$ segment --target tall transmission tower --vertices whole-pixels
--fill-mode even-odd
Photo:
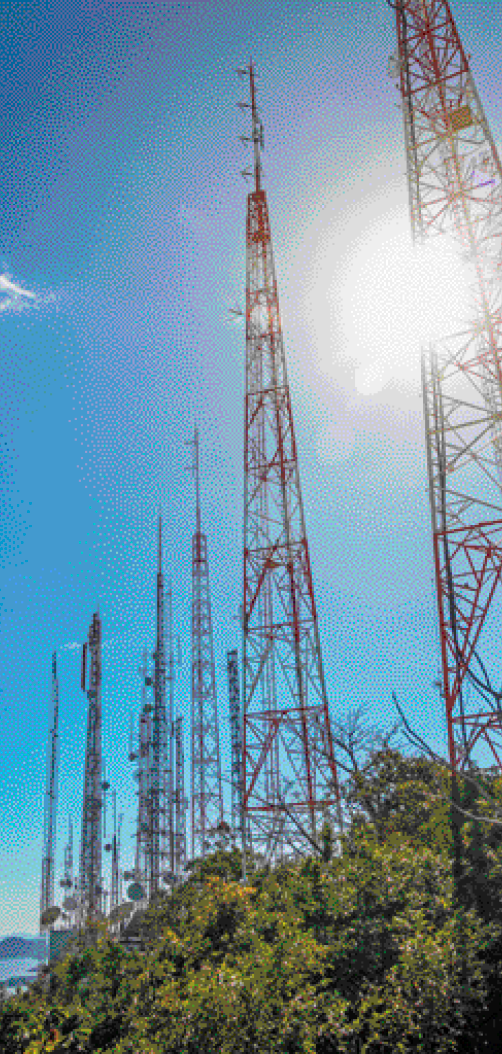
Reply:
[[[148,821],[149,841],[148,863],[149,897],[153,896],[159,891],[162,875],[162,867],[166,853],[165,844],[167,832],[166,825],[168,814],[168,804],[166,800],[168,796],[168,771],[168,733],[166,707],[166,668],[164,610],[164,579],[162,567],[162,519],[159,514],[158,535],[158,561],[156,595],[156,646],[154,654],[154,701],[151,726],[152,740],[149,794],[149,817]]]
[[[65,891],[63,902],[63,907],[67,913],[68,927],[72,927],[75,914],[78,904],[74,890],[74,872],[73,849],[73,827],[71,815],[68,818],[68,839],[64,848],[64,878],[60,881],[60,885]]]
[[[58,724],[59,720],[59,685],[57,671],[56,652],[52,656],[52,668],[51,697],[53,716],[53,725],[50,731],[44,815],[44,848],[42,866],[40,912],[40,930],[44,928],[46,924],[43,920],[48,918],[47,914],[54,905],[55,844],[58,782],[59,746]]]
[[[148,668],[148,652],[146,647],[143,652],[142,666],[140,670],[142,682],[142,698],[137,735],[137,748],[134,742],[134,735],[131,729],[129,760],[137,763],[134,777],[138,785],[137,795],[138,799],[137,826],[135,843],[135,864],[133,872],[125,874],[126,879],[133,878],[137,884],[141,885],[146,897],[148,886],[148,865],[150,848],[150,776],[152,745],[152,705],[149,701],[153,680]]]
[[[167,769],[167,847],[170,873],[175,874],[175,774],[174,767],[175,763],[174,754],[174,699],[175,677],[174,646],[172,617],[172,585],[170,581],[166,589],[167,643],[166,649],[167,655],[168,713],[168,730]]]
[[[73,864],[73,825],[71,815],[68,818],[68,839],[64,849],[64,877],[60,882],[60,886],[68,891],[72,890],[74,885]]]
[[[487,670],[492,657],[500,667],[500,623],[493,618],[500,611],[502,564],[502,282],[502,169],[496,148],[448,2],[444,0],[401,0],[395,7],[398,47],[392,66],[402,98],[412,234],[416,245],[448,239],[460,256],[470,277],[472,300],[456,330],[443,335],[422,350],[422,380],[439,625],[450,760],[455,771],[469,765],[476,744],[487,746],[498,768],[502,765],[500,695],[493,690]]]
[[[204,857],[209,847],[209,840],[224,821],[214,655],[210,596],[207,539],[201,530],[199,446],[198,432],[196,427],[193,442],[194,460],[193,469],[195,480],[196,502],[196,531],[193,537],[192,550],[192,693],[191,824],[191,855]]]
[[[237,837],[242,835],[242,728],[239,683],[238,656],[237,649],[227,652],[227,666],[229,697],[229,703],[231,735],[231,829],[234,842]]]
[[[80,863],[80,924],[84,926],[99,919],[103,915],[102,902],[103,887],[102,882],[102,716],[101,690],[102,668],[102,629],[99,613],[95,613],[89,630],[88,641],[90,660],[89,688],[87,692],[88,704],[87,734],[85,760],[83,806]],[[85,691],[85,660],[87,648],[84,643],[82,670],[82,685]]]
[[[253,144],[254,170],[242,173],[254,183],[247,199],[246,363],[243,630],[243,806],[250,822],[254,848],[268,853],[279,821],[286,842],[296,851],[317,835],[318,822],[326,811],[336,810],[338,825],[343,823],[323,668],[309,552],[302,501],[291,401],[287,373],[267,200],[262,181],[263,129],[256,103],[254,66],[238,71],[250,81],[250,101],[238,105],[251,114],[251,135],[240,138]]]
[[[175,748],[175,860],[174,873],[178,876],[182,872],[186,863],[187,854],[186,837],[186,819],[187,803],[185,793],[184,766],[183,719],[182,714],[175,718],[174,726]]]
[[[110,899],[109,911],[111,915],[118,906],[121,899],[120,864],[120,838],[122,819],[122,814],[119,815],[117,828],[116,792],[114,789],[112,793],[113,807],[113,835],[111,843],[107,844],[105,848],[111,852],[111,868]]]

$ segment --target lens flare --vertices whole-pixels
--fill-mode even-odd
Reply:
[[[328,296],[334,325],[339,329],[344,354],[354,362],[356,388],[361,396],[372,396],[389,384],[400,387],[417,389],[419,382],[420,346],[439,340],[459,330],[470,313],[470,283],[468,267],[445,236],[413,248],[408,215],[392,214],[362,234],[348,251],[332,283]]]

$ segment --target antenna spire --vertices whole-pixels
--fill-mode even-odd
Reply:
[[[254,165],[255,191],[260,192],[262,188],[261,185],[262,169],[261,160],[261,150],[264,146],[263,131],[263,127],[256,104],[255,81],[255,72],[253,63],[250,61],[249,71],[252,121],[252,139],[254,147]]]
[[[194,431],[194,438],[193,442],[194,450],[194,472],[196,496],[196,533],[201,534],[201,519],[200,496],[200,473],[199,450],[199,433],[196,425]]]
[[[158,524],[158,574],[161,575],[162,573],[162,513],[159,507]]]

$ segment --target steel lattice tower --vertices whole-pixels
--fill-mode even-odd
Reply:
[[[234,840],[242,834],[242,729],[240,699],[238,661],[238,654],[237,649],[227,652],[227,666],[229,697],[229,711],[231,731],[231,825],[232,835]]]
[[[44,850],[42,864],[40,913],[40,930],[44,928],[42,921],[45,912],[54,907],[55,844],[58,782],[59,744],[58,726],[59,720],[59,685],[57,671],[56,652],[52,656],[52,670],[51,697],[53,716],[53,725],[50,731],[44,815]]]
[[[174,871],[177,876],[183,871],[186,861],[186,815],[187,803],[185,795],[183,725],[183,718],[180,714],[176,719],[174,725],[175,747],[175,772],[176,776],[175,785],[175,864]]]
[[[268,852],[279,817],[284,840],[295,850],[315,835],[321,814],[334,808],[341,828],[342,820],[337,773],[333,747],[308,546],[304,518],[291,402],[287,373],[267,200],[262,181],[263,130],[256,104],[253,64],[238,73],[249,79],[251,102],[238,104],[251,112],[251,137],[241,137],[254,147],[254,172],[243,173],[255,182],[247,200],[246,350],[243,647],[243,804],[249,820],[255,849]]]
[[[199,453],[199,435],[195,428],[193,444],[196,499],[196,531],[193,537],[192,550],[192,755],[191,780],[191,855],[205,857],[210,840],[224,820],[219,739],[217,701],[210,596],[207,539],[201,528]]]
[[[168,814],[168,772],[168,735],[166,705],[166,668],[164,610],[164,579],[162,567],[162,521],[159,515],[158,540],[158,562],[156,600],[156,646],[154,654],[154,701],[151,725],[152,746],[151,755],[149,796],[149,815],[148,824],[149,834],[148,873],[150,898],[159,891],[162,874],[162,867],[166,853],[166,822]]]
[[[168,704],[168,739],[167,762],[167,848],[170,873],[175,874],[175,774],[174,767],[175,763],[174,754],[174,699],[175,677],[174,648],[172,618],[172,585],[170,581],[166,591],[167,625],[167,680],[169,689]]]
[[[68,816],[68,839],[64,849],[64,878],[60,880],[60,886],[65,892],[63,903],[63,907],[67,913],[67,924],[68,928],[72,927],[78,903],[74,893],[73,852],[73,826],[71,816]]]
[[[101,655],[102,643],[102,630],[99,614],[95,613],[89,631],[88,640],[90,659],[89,687],[87,692],[88,702],[87,737],[86,745],[80,863],[80,924],[86,925],[95,921],[103,915],[102,904],[102,716],[101,689],[102,661]],[[85,688],[85,660],[86,648],[84,644],[83,677],[83,685]]]
[[[120,838],[122,819],[122,814],[119,815],[117,828],[116,791],[112,791],[113,799],[113,836],[112,841],[109,847],[111,851],[111,861],[110,906],[109,908],[110,914],[117,908],[121,900],[120,863]]]
[[[481,740],[490,749],[497,765],[501,767],[501,699],[493,692],[486,669],[488,655],[500,655],[499,632],[492,619],[500,597],[502,566],[502,282],[502,171],[498,154],[450,8],[447,0],[403,0],[395,6],[398,46],[393,66],[402,97],[412,231],[415,244],[449,236],[470,274],[472,301],[457,329],[422,350],[422,377],[437,596],[450,760],[455,769],[469,763],[474,746]]]
[[[149,807],[150,793],[150,774],[152,737],[151,730],[152,720],[151,716],[153,708],[148,699],[147,689],[151,689],[154,679],[149,675],[148,664],[148,653],[146,647],[143,652],[143,662],[140,671],[142,682],[142,698],[137,735],[137,749],[135,749],[132,731],[129,755],[129,761],[138,763],[134,775],[138,785],[137,795],[138,803],[134,872],[126,877],[133,877],[137,883],[141,884],[146,894],[148,887],[148,868],[150,837],[150,811]]]
[[[61,887],[69,891],[73,889],[74,882],[73,871],[73,826],[71,816],[68,816],[68,840],[64,848],[64,877],[60,882]]]

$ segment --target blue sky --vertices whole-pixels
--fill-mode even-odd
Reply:
[[[246,187],[239,174],[249,160],[238,136],[248,131],[236,103],[245,97],[235,70],[252,56],[258,72],[258,99],[265,128],[264,159],[310,547],[331,710],[337,721],[354,706],[365,705],[376,724],[392,722],[392,689],[436,748],[444,749],[444,719],[432,688],[439,666],[422,418],[416,353],[403,347],[379,391],[360,384],[361,373],[373,364],[381,316],[364,283],[368,262],[392,258],[392,235],[407,230],[407,197],[402,129],[396,91],[385,70],[395,43],[391,13],[381,0],[326,2],[121,3],[104,0],[4,2],[0,59],[2,89],[0,295],[0,429],[2,485],[0,676],[1,765],[0,932],[37,931],[52,650],[59,651],[61,721],[58,868],[62,866],[68,811],[79,834],[86,711],[79,685],[79,650],[98,602],[104,624],[104,752],[124,821],[124,866],[132,861],[135,802],[127,746],[130,713],[140,704],[140,649],[153,646],[155,579],[155,519],[160,500],[165,514],[166,575],[172,577],[175,627],[183,652],[177,687],[178,706],[189,717],[191,535],[195,522],[187,442],[197,421],[201,433],[202,513],[209,544],[219,704],[223,718],[223,757],[229,770],[225,652],[238,642],[237,608],[240,602],[244,332],[230,320],[229,307],[244,303]],[[491,6],[458,1],[454,8],[497,143],[502,141],[499,76],[502,40]],[[351,323],[356,315],[365,321],[355,341]]]

